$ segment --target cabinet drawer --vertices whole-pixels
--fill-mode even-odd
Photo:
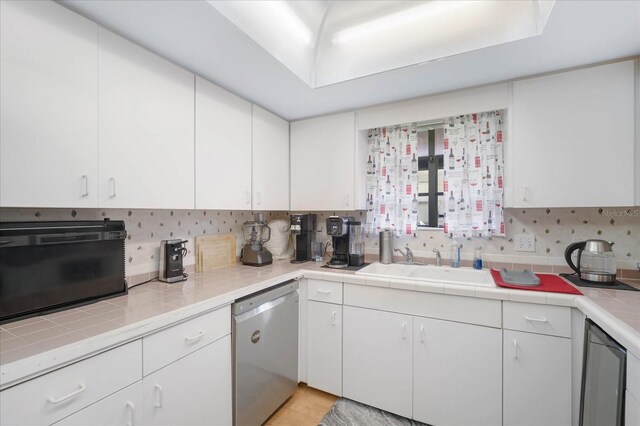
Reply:
[[[63,368],[0,392],[0,425],[18,425],[51,424],[72,414],[93,403],[142,379],[142,353],[141,342],[138,340]]]
[[[142,381],[139,381],[134,384],[98,402],[87,407],[56,423],[55,426],[97,426],[120,425],[133,425],[142,423],[142,413],[143,391]]]
[[[324,281],[322,280],[308,279],[308,299],[313,300],[337,304],[343,304],[342,283],[338,282]]]
[[[143,371],[145,376],[226,335],[230,333],[230,305],[226,307],[207,313],[143,338]]]
[[[506,329],[543,334],[571,338],[571,309],[567,307],[554,306],[504,301],[503,304],[503,327]]]

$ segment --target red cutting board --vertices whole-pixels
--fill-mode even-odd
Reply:
[[[513,285],[504,283],[499,271],[491,268],[491,273],[496,285],[506,288],[534,291],[539,291],[570,294],[583,295],[580,291],[567,282],[562,278],[556,275],[550,274],[534,274],[540,279],[541,283],[539,286],[533,287]]]

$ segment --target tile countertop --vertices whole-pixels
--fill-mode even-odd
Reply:
[[[127,295],[59,312],[0,325],[0,390],[89,356],[138,338],[199,314],[230,304],[235,300],[292,278],[304,277],[383,287],[474,297],[576,307],[597,323],[631,352],[640,357],[640,292],[634,292],[604,289],[579,288],[586,297],[554,293],[432,283],[404,280],[393,280],[360,276],[351,271],[329,270],[314,263],[292,264],[287,261],[281,261],[269,266],[257,268],[238,264],[207,273],[191,274],[187,281],[173,284],[154,282],[132,288]],[[640,280],[624,280],[630,284],[640,289]]]

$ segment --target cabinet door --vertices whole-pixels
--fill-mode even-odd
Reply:
[[[291,122],[291,210],[297,211],[306,210],[316,211],[321,210],[355,210],[355,204],[355,114],[351,112],[341,114]]]
[[[380,311],[344,306],[343,311],[343,396],[405,417],[412,417],[412,383],[413,379],[412,366],[413,357],[412,342],[412,317],[408,316]]]
[[[332,394],[341,396],[342,392],[342,306],[309,300],[307,308],[308,318],[308,330],[307,339],[308,343],[307,360],[307,373],[308,385]]]
[[[617,63],[513,82],[513,125],[511,136],[513,147],[513,164],[508,167],[513,174],[513,196],[505,198],[509,207],[563,207],[634,206],[634,191],[630,189],[634,172],[634,61]]]
[[[130,426],[142,423],[142,411],[143,391],[142,380],[136,383],[99,401],[92,405],[56,423],[55,426],[102,426],[115,425]]]
[[[98,207],[97,70],[97,25],[54,2],[2,1],[0,7],[0,85],[2,92],[0,101],[0,207]]]
[[[232,421],[231,355],[230,334],[223,338],[200,349],[157,371],[143,379],[144,394],[143,411],[144,424],[149,425],[231,425]]]
[[[194,207],[194,75],[142,48],[100,27],[99,34],[99,131],[100,153],[100,207],[155,208],[181,208],[186,209]]]
[[[253,104],[252,109],[252,200],[253,210],[289,210],[289,122]]]
[[[559,426],[571,424],[571,339],[505,330],[503,342],[504,346],[503,353],[503,396],[503,425]]]
[[[498,329],[446,321],[414,317],[414,364],[413,419],[435,425],[499,425],[502,420],[502,331]]]
[[[251,210],[251,104],[235,95],[199,77],[196,77],[196,117],[195,121],[196,159],[196,209]]]

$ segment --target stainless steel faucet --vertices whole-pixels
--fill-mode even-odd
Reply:
[[[414,256],[412,252],[409,247],[405,247],[406,253],[406,254],[400,249],[397,248],[393,250],[397,252],[398,252],[404,256],[406,261],[408,264],[412,264],[413,262]]]
[[[441,256],[440,252],[436,247],[435,249],[434,247],[433,252],[436,253],[436,266],[441,266]]]

